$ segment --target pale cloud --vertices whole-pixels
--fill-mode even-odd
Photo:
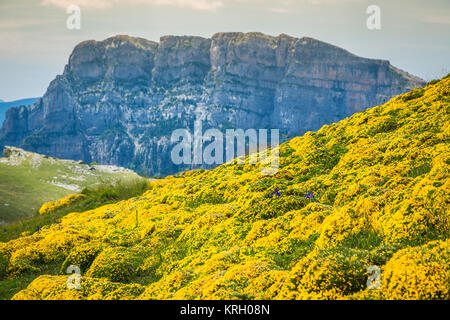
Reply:
[[[450,24],[450,16],[446,15],[447,16],[428,16],[421,18],[421,21],[426,23],[439,24]]]
[[[266,9],[268,10],[266,11],[270,11],[271,12],[284,14],[289,12],[289,10],[285,8],[277,7],[271,7]]]
[[[181,8],[190,8],[198,10],[216,10],[224,5],[224,0],[44,0],[40,3],[46,6],[50,5],[55,6],[62,8],[66,8],[71,5],[76,5],[82,8],[93,9],[103,9],[111,7],[116,4],[122,3],[123,4],[138,5],[136,4],[158,5],[173,6]]]
[[[366,0],[307,0],[303,2],[305,2],[309,3],[313,5],[342,5],[346,3],[359,3],[366,2]]]
[[[117,2],[117,0],[44,0],[40,3],[45,6],[55,6],[61,8],[67,8],[71,5],[76,5],[84,8],[95,9],[102,9],[111,7],[113,4]]]
[[[263,6],[267,6],[266,10],[282,13],[286,13],[290,10],[285,7],[301,4],[323,5],[324,4],[339,4],[347,2],[360,2],[366,0],[42,0],[40,4],[47,6],[56,6],[60,8],[66,8],[71,5],[77,5],[82,8],[91,9],[102,9],[109,8],[116,4],[139,5],[145,4],[149,5],[166,6],[172,6],[180,8],[189,8],[199,10],[213,11],[226,5],[236,3],[248,3]]]
[[[27,19],[16,19],[14,20],[10,20],[0,21],[0,30],[7,30],[9,29],[14,30],[22,28],[34,27],[39,26],[44,24],[48,24],[51,22],[38,19],[33,19],[35,20]]]
[[[170,5],[180,7],[188,7],[199,10],[215,10],[218,8],[223,6],[224,4],[222,0],[131,0],[137,3],[145,3],[159,5]]]

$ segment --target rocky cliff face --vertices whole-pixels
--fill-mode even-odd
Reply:
[[[423,85],[423,81],[391,66],[388,61],[362,58],[334,46],[309,38],[295,38],[284,35],[272,37],[257,33],[218,33],[210,39],[187,36],[165,36],[157,43],[139,38],[116,36],[100,42],[88,40],[76,46],[63,73],[51,82],[45,95],[31,107],[14,108],[9,110],[0,133],[0,146],[8,145],[19,146],[28,150],[57,157],[124,166],[151,175],[165,175],[189,168],[175,165],[170,161],[170,134],[177,128],[193,128],[194,119],[198,117],[204,120],[203,128],[214,127],[224,130],[228,128],[279,128],[283,134],[292,137],[344,118],[354,113],[382,103],[393,96]]]

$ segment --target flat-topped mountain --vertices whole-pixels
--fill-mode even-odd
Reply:
[[[388,61],[361,58],[335,46],[310,38],[295,38],[283,34],[275,37],[257,33],[217,33],[210,39],[191,36],[163,36],[159,43],[122,35],[109,38],[103,41],[85,41],[76,46],[63,73],[51,82],[44,96],[32,106],[13,108],[8,111],[0,135],[0,147],[10,145],[57,157],[124,166],[151,175],[164,175],[190,168],[186,165],[174,165],[170,159],[170,134],[177,128],[192,128],[196,116],[204,120],[203,128],[216,127],[222,130],[229,128],[279,128],[283,135],[292,137],[344,118],[358,111],[381,104],[394,96],[425,84],[422,80],[392,66]]]

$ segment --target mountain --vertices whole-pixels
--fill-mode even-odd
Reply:
[[[174,165],[170,158],[170,135],[176,128],[188,128],[192,131],[195,118],[204,119],[203,128],[234,129],[259,129],[276,128],[281,129],[283,140],[340,120],[354,113],[382,103],[395,95],[423,85],[423,81],[390,65],[388,61],[361,58],[335,46],[307,37],[298,39],[285,35],[273,37],[258,33],[217,33],[210,39],[191,36],[164,36],[159,43],[127,36],[117,36],[101,41],[85,41],[76,46],[63,73],[51,82],[44,96],[31,107],[14,108],[8,111],[0,135],[0,146],[11,145],[55,157],[118,165],[151,175],[165,175],[192,168],[192,165]]]
[[[78,193],[85,187],[126,178],[137,177],[135,173],[128,169],[113,166],[89,165],[80,161],[62,160],[26,151],[13,147],[5,147],[3,153],[4,157],[0,157],[0,226],[22,218],[30,217],[36,214],[41,205],[46,202],[58,199],[73,193]]]
[[[450,74],[441,80],[431,82],[426,86],[396,97],[386,103],[288,141],[279,147],[280,169],[275,176],[261,176],[260,165],[228,163],[209,171],[196,170],[152,182],[144,195],[89,211],[67,214],[60,223],[0,245],[0,278],[0,288],[12,279],[34,279],[27,288],[15,294],[14,299],[437,299],[450,300],[450,259],[449,252],[450,216],[449,203]],[[82,275],[81,290],[68,290],[66,269],[70,265],[79,265]],[[367,288],[368,277],[376,281],[368,283],[376,289]]]
[[[27,106],[29,106],[35,103],[39,98],[26,98],[28,99],[23,99],[7,102],[4,101],[0,99],[0,125],[2,124],[5,118],[5,114],[8,109],[12,107]]]

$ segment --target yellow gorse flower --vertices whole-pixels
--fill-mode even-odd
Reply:
[[[43,227],[41,232],[0,244],[0,277],[21,277],[24,273],[39,274],[47,264],[55,264],[63,275],[46,275],[38,277],[25,289],[15,295],[13,299],[450,299],[449,286],[450,181],[448,176],[450,161],[450,76],[436,83],[428,85],[421,91],[401,95],[384,104],[291,140],[280,146],[280,171],[272,177],[262,176],[257,166],[233,164],[227,164],[210,171],[196,170],[154,181],[142,196],[84,212],[75,212],[62,217],[61,228]],[[66,288],[65,268],[72,263],[82,266],[82,290],[70,290]],[[381,288],[373,291],[367,288],[367,268],[372,265],[381,267]],[[43,206],[40,211],[47,213],[74,200],[78,196],[70,196]],[[315,198],[307,200],[304,195],[311,191]],[[279,189],[280,196],[270,196],[274,189]]]

